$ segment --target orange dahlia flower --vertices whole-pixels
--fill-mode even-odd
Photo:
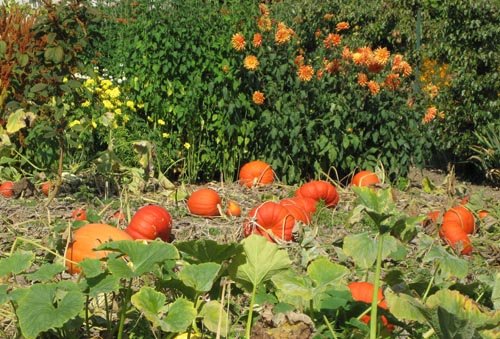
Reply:
[[[294,60],[294,64],[298,67],[302,66],[304,63],[304,56],[302,55],[297,55]]]
[[[260,16],[257,20],[257,26],[260,31],[265,32],[270,31],[272,28],[272,24],[271,20],[268,16],[264,15],[262,16]]]
[[[363,87],[365,87],[366,86],[368,82],[368,78],[366,74],[364,73],[358,73],[357,80],[358,84]]]
[[[259,3],[259,7],[260,13],[264,16],[268,16],[270,13],[269,9],[267,5],[263,3],[261,3],[260,5]]]
[[[339,34],[335,34],[331,33],[327,35],[327,36],[323,41],[325,48],[329,49],[333,47],[333,46],[337,46],[340,44],[341,40],[341,36]]]
[[[244,37],[241,33],[237,33],[233,35],[231,41],[232,47],[237,51],[241,51],[245,49],[246,41]]]
[[[428,108],[422,120],[423,123],[425,124],[429,123],[433,120],[435,119],[437,112],[437,108],[434,106],[432,106]]]
[[[284,23],[280,22],[279,24],[278,22],[278,27],[276,32],[275,35],[275,42],[280,45],[283,44],[288,43],[286,42],[290,41],[291,37],[294,33],[294,32],[291,28],[287,27]]]
[[[370,92],[373,96],[378,94],[380,90],[380,86],[376,81],[370,80],[369,82],[368,80],[367,86]]]
[[[337,23],[336,27],[336,31],[339,32],[339,31],[346,30],[350,28],[350,26],[348,22],[341,22]]]
[[[252,99],[254,103],[258,105],[262,105],[263,104],[265,100],[265,96],[263,92],[259,91],[254,91],[253,96],[252,94]]]
[[[399,74],[395,73],[391,73],[389,74],[388,74],[384,81],[384,85],[391,90],[395,90],[399,87],[400,83],[400,78]]]
[[[301,81],[303,81],[307,82],[311,80],[314,74],[314,70],[312,66],[308,65],[301,65],[298,70],[297,73],[298,76]]]
[[[386,65],[389,59],[390,55],[390,51],[385,47],[381,48],[379,46],[373,53],[373,57],[376,62],[383,65]]]
[[[253,46],[257,48],[261,46],[262,44],[262,40],[263,38],[261,34],[259,33],[255,33],[252,40]]]
[[[253,71],[257,69],[260,64],[258,59],[256,56],[252,55],[247,55],[249,56],[246,56],[243,62],[246,69],[251,70]]]

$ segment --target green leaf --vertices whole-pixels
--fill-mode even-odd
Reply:
[[[78,264],[80,269],[82,270],[85,276],[85,277],[90,278],[97,276],[101,274],[105,271],[104,270],[102,266],[103,263],[98,259],[85,258],[84,260],[83,260]]]
[[[3,58],[5,54],[7,47],[7,45],[5,41],[1,40],[0,41],[0,58]]]
[[[344,238],[343,249],[345,254],[352,257],[356,265],[362,268],[367,269],[372,267],[376,260],[377,254],[377,245],[374,239],[367,233],[361,233],[359,234],[349,235]]]
[[[16,251],[9,257],[0,259],[0,277],[4,277],[13,274],[18,274],[24,271],[31,266],[35,257],[33,252],[20,251]]]
[[[375,189],[368,187],[351,187],[357,197],[356,201],[358,205],[363,206],[363,209],[377,225],[379,227],[383,221],[395,214],[396,208],[392,196],[391,188],[385,189]]]
[[[384,295],[387,302],[390,310],[393,315],[397,318],[401,320],[416,321],[422,323],[426,323],[426,317],[423,315],[427,312],[425,309],[424,305],[418,300],[406,294],[396,294],[389,288],[384,291]]]
[[[152,287],[143,286],[140,290],[131,297],[131,301],[132,305],[142,312],[145,317],[152,323],[155,328],[161,326],[163,314],[166,312],[166,308],[165,304],[166,300],[166,296],[162,293],[155,291]]]
[[[178,298],[174,303],[168,305],[168,313],[163,322],[161,327],[163,331],[172,332],[184,332],[192,323],[196,317],[197,312],[192,302],[182,298]]]
[[[65,266],[61,264],[57,263],[52,263],[54,264],[43,264],[37,271],[25,275],[28,280],[34,281],[47,282],[53,279],[55,275],[60,273],[64,271],[65,270]]]
[[[199,314],[202,319],[203,323],[206,328],[212,332],[216,333],[220,333],[223,337],[227,336],[228,322],[228,315],[219,301],[215,300],[211,300],[204,304]]]
[[[445,248],[438,244],[433,244],[431,248],[423,258],[423,262],[432,262],[439,267],[439,273],[442,279],[448,279],[452,277],[456,277],[460,279],[464,278],[468,273],[468,263],[466,260],[449,253]]]
[[[92,297],[96,297],[103,293],[117,292],[120,288],[120,278],[119,276],[107,273],[102,273],[100,275],[83,279],[81,283],[83,287],[82,290],[85,290],[88,295]]]
[[[309,277],[297,274],[295,271],[287,270],[274,275],[271,279],[277,289],[276,294],[280,302],[290,304],[300,309],[307,308],[313,297],[312,282]]]
[[[83,310],[85,299],[83,294],[75,283],[64,282],[66,284],[36,284],[27,289],[27,292],[18,302],[17,314],[22,334],[28,338],[35,338],[41,333],[51,329],[61,328],[67,322],[75,317]]]
[[[36,84],[30,88],[30,92],[35,93],[39,92],[47,88],[47,84],[43,83],[38,83]]]
[[[261,283],[266,281],[279,272],[291,267],[291,263],[286,250],[280,250],[276,244],[270,242],[264,237],[257,235],[252,235],[242,241],[244,253],[232,262],[235,271],[234,278],[244,282],[249,282],[254,288]]]
[[[162,241],[154,241],[149,243],[145,243],[132,241],[114,241],[102,245],[97,248],[99,250],[106,250],[117,251],[127,256],[130,260],[128,266],[133,274],[135,276],[139,276],[147,272],[151,272],[156,264],[160,264],[165,262],[179,259],[179,254],[176,248],[171,244],[166,243]],[[119,267],[123,269],[123,264]]]
[[[221,266],[215,263],[204,263],[200,264],[194,264],[186,266],[179,272],[179,277],[184,284],[193,288],[198,292],[207,292],[211,290],[214,280],[216,279]]]
[[[207,239],[200,240],[193,240],[174,244],[182,254],[183,259],[189,262],[194,263],[214,262],[220,264],[224,261],[228,260],[243,250],[241,244],[231,243],[233,244],[220,244],[213,240]]]
[[[495,275],[494,285],[493,287],[491,299],[495,310],[500,310],[500,274],[498,271]]]
[[[4,304],[6,302],[10,299],[8,293],[9,286],[7,285],[1,284],[0,287],[0,305]]]
[[[349,272],[347,268],[341,265],[332,262],[327,258],[323,257],[319,257],[310,264],[307,269],[308,276],[310,277],[317,287],[328,285],[336,285],[340,283]]]

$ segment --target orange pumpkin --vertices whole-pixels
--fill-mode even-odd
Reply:
[[[241,208],[239,204],[237,202],[230,200],[227,205],[225,213],[229,216],[233,216],[237,217],[241,216]]]
[[[317,201],[323,200],[327,207],[334,207],[338,204],[339,200],[339,195],[335,187],[330,183],[326,181],[318,180],[314,180],[300,186],[296,192],[295,195],[299,197],[306,198],[311,198]]]
[[[87,219],[86,210],[81,208],[78,208],[72,212],[72,217],[73,219],[78,221],[82,221]]]
[[[169,212],[161,206],[155,205],[146,205],[148,206],[141,207],[133,216],[129,224],[125,230],[133,239],[142,239],[153,240],[159,237],[164,241],[169,241],[170,239],[172,224],[172,218]]]
[[[203,188],[196,191],[191,194],[187,201],[187,205],[190,213],[201,216],[217,216],[220,214],[219,207],[221,203],[221,199],[219,195],[215,190],[208,188]]]
[[[311,213],[304,210],[304,209],[298,202],[291,199],[284,199],[279,202],[279,204],[285,207],[296,220],[296,221],[300,221],[307,225],[308,224],[310,224],[311,220]]]
[[[348,286],[352,294],[352,298],[356,301],[367,303],[371,304],[373,296],[374,288],[373,284],[369,282],[351,282]],[[383,309],[387,310],[388,308],[387,304],[384,298],[381,287],[379,288],[377,296],[378,302],[378,306]]]
[[[11,181],[4,181],[0,186],[0,193],[3,197],[7,198],[11,198],[14,194],[13,187],[14,187],[14,183]]]
[[[440,216],[441,216],[441,212],[437,210],[436,211],[432,211],[428,213],[427,213],[426,217],[422,222],[423,226],[429,226],[433,224],[437,224],[438,221]]]
[[[46,181],[40,185],[40,188],[42,192],[45,196],[48,196],[50,192],[53,188],[52,182],[48,181]]]
[[[489,214],[490,213],[486,210],[481,210],[479,211],[478,212],[478,216],[480,220],[481,218],[481,220],[488,216]]]
[[[461,249],[460,253],[467,255],[471,254],[473,248],[467,233],[463,229],[459,222],[453,221],[443,222],[443,223],[439,231],[440,236],[456,251],[460,248]]]
[[[74,232],[71,242],[66,252],[65,257],[68,260],[78,263],[87,258],[94,259],[100,259],[104,257],[108,254],[108,251],[94,251],[94,249],[105,242],[123,240],[132,240],[132,237],[125,232],[115,227],[105,224],[87,224]],[[69,273],[73,274],[80,272],[79,266],[69,261],[65,261],[65,264]]]
[[[295,204],[300,207],[307,213],[311,214],[315,213],[317,206],[318,201],[312,198],[295,196],[290,198],[283,199],[281,200],[287,202],[289,201]]]
[[[473,213],[463,205],[458,205],[445,212],[443,216],[443,224],[450,222],[456,222],[460,224],[460,225],[467,234],[472,234],[475,229],[475,222]]]
[[[251,187],[259,185],[267,185],[273,183],[274,179],[274,173],[271,167],[268,163],[259,160],[255,160],[247,163],[241,167],[239,175],[239,183],[242,185],[250,188]]]
[[[292,241],[292,233],[295,223],[295,219],[287,209],[279,204],[274,202],[268,201],[252,209],[249,214],[243,225],[244,233],[246,237],[252,234],[264,235],[269,241],[276,242],[276,240]]]
[[[370,186],[381,183],[377,175],[373,172],[366,170],[364,170],[359,172],[354,175],[351,181],[351,185],[360,187],[363,186]]]

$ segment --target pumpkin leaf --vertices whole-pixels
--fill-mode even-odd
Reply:
[[[117,292],[120,288],[120,278],[118,275],[106,273],[102,273],[102,274],[84,279],[81,282],[82,289],[91,297],[96,297],[100,294],[104,293]]]
[[[47,282],[53,279],[55,275],[60,273],[64,271],[65,270],[65,266],[59,263],[54,263],[52,264],[45,264],[41,266],[38,270],[32,273],[26,274],[25,277],[30,280],[33,281]]]
[[[172,332],[182,332],[186,330],[192,323],[196,317],[197,312],[192,302],[182,298],[178,298],[176,301],[169,305],[167,310],[168,314],[162,322],[161,327],[163,331]]]
[[[76,284],[71,282],[66,282],[57,284],[52,283],[46,284],[36,284],[26,289],[26,293],[18,300],[17,316],[19,320],[19,324],[22,334],[27,338],[36,338],[39,334],[48,330],[62,327],[67,322],[77,316],[83,309],[85,301],[85,297]]]
[[[104,272],[101,261],[97,259],[86,258],[83,260],[78,264],[80,269],[82,269],[83,273],[84,273],[85,277],[90,278],[97,276],[103,273]]]
[[[219,301],[215,300],[211,300],[204,304],[199,314],[205,327],[212,332],[221,334],[221,336],[227,336],[228,322],[228,315]]]
[[[430,249],[424,257],[422,262],[432,262],[439,267],[439,274],[441,279],[448,279],[452,277],[456,277],[460,279],[465,278],[468,272],[468,264],[466,260],[449,253],[445,248],[438,244],[433,244]]]
[[[250,283],[254,288],[260,284],[268,280],[274,275],[281,271],[285,270],[291,267],[291,262],[285,250],[280,250],[276,244],[270,242],[264,237],[257,235],[252,235],[242,241],[244,252],[236,257],[232,264],[232,274],[237,281]],[[243,286],[248,289],[248,285]]]
[[[183,283],[187,286],[194,288],[198,292],[207,292],[211,290],[214,281],[217,277],[219,271],[221,267],[221,265],[214,263],[203,263],[201,264],[194,264],[186,266],[179,272],[179,277]]]
[[[309,277],[301,275],[292,270],[287,270],[274,275],[271,279],[277,289],[276,294],[280,302],[290,304],[300,309],[307,308],[313,297],[312,281]]]
[[[0,277],[4,277],[13,274],[18,274],[24,271],[31,266],[35,257],[34,252],[20,251],[16,251],[10,257],[0,259]]]
[[[383,189],[375,190],[369,187],[358,187],[354,186],[352,189],[357,197],[356,201],[358,205],[363,206],[363,209],[375,223],[379,227],[383,221],[390,217],[395,213],[396,207],[392,197],[391,189]]]
[[[308,266],[307,271],[308,276],[309,276],[318,288],[328,285],[336,285],[340,283],[343,279],[349,272],[347,268],[341,265],[332,262],[327,258],[321,257],[316,259]]]
[[[198,263],[213,262],[221,264],[224,261],[228,260],[237,254],[242,252],[242,245],[234,243],[232,244],[220,244],[213,240],[207,239],[203,239],[199,240],[195,240],[176,243],[175,245],[182,255],[183,259],[191,263]]]
[[[162,320],[163,316],[166,311],[166,307],[165,304],[166,300],[166,296],[162,293],[156,291],[152,288],[147,286],[143,286],[140,290],[131,297],[131,304],[135,307],[152,323],[154,327],[158,327],[162,324]]]
[[[394,292],[389,288],[384,291],[384,295],[390,310],[393,315],[397,318],[402,320],[415,321],[422,323],[426,323],[426,319],[425,315],[427,311],[424,306],[419,300],[414,298],[409,295],[405,294],[398,294]]]
[[[108,260],[108,265],[114,265],[113,267],[119,269],[122,273],[127,274],[126,267],[128,267],[132,276],[139,276],[147,272],[151,272],[156,264],[161,264],[167,261],[171,261],[179,259],[179,254],[176,248],[171,244],[166,243],[162,241],[154,241],[149,243],[145,243],[126,240],[124,241],[115,241],[106,243],[96,248],[99,250],[106,250],[117,251],[127,256],[130,260],[128,265],[121,260],[117,259],[112,260]],[[119,264],[120,260],[124,264]]]
[[[343,244],[343,250],[346,255],[350,256],[354,260],[355,264],[361,268],[367,269],[373,266],[375,262],[377,255],[377,247],[376,243],[374,239],[370,237],[368,233],[361,233],[345,236]]]
[[[500,272],[497,272],[495,275],[495,279],[492,294],[491,299],[495,310],[500,310]]]
[[[7,285],[2,284],[1,286],[0,284],[0,305],[4,304],[6,302],[10,299],[8,293],[9,286]]]
[[[6,129],[7,134],[13,134],[26,127],[26,122],[27,118],[31,124],[35,119],[36,118],[35,114],[31,112],[27,112],[22,109],[19,109],[14,112],[10,114],[7,120]]]

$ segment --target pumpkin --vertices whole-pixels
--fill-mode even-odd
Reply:
[[[459,222],[450,221],[449,222],[443,223],[439,231],[440,236],[456,251],[460,249],[460,253],[467,255],[471,254],[473,248],[467,233],[463,229]]]
[[[292,240],[292,233],[295,223],[295,219],[285,207],[275,202],[268,201],[261,204],[250,211],[248,217],[245,221],[243,226],[244,234],[246,237],[252,234],[257,234],[266,237],[269,241],[276,242],[277,240],[290,241]]]
[[[152,240],[159,238],[165,241],[169,241],[170,239],[172,224],[172,218],[169,212],[163,207],[156,205],[148,205],[140,208],[133,216],[129,224],[125,230],[133,239],[143,239]]]
[[[486,210],[480,210],[479,212],[478,210],[478,215],[479,219],[483,219],[489,215],[489,212]]]
[[[81,208],[77,208],[79,209],[75,209],[72,213],[72,218],[75,220],[80,221],[87,220],[86,210]]]
[[[382,322],[382,325],[390,332],[392,332],[394,329],[394,325],[390,323],[384,315],[381,315],[380,318]],[[364,322],[365,324],[369,325],[371,319],[370,315],[366,314],[361,317],[360,321]]]
[[[87,224],[74,232],[71,243],[69,245],[65,255],[66,260],[65,263],[67,269],[70,274],[80,273],[79,266],[72,262],[78,263],[87,258],[94,259],[100,259],[108,255],[108,251],[94,251],[95,248],[104,243],[109,241],[128,240],[132,240],[132,237],[125,232],[115,227],[105,224]]]
[[[203,188],[196,191],[191,194],[187,201],[187,205],[190,213],[201,216],[217,216],[220,214],[219,207],[221,203],[221,199],[219,195],[215,190],[208,188]]]
[[[239,182],[240,184],[249,188],[259,185],[267,185],[273,183],[274,179],[274,173],[270,165],[263,161],[258,160],[254,160],[243,165],[240,170],[239,177]]]
[[[239,204],[237,202],[230,200],[227,205],[225,213],[229,216],[233,216],[237,217],[241,216],[241,208]]]
[[[327,207],[334,207],[338,204],[339,200],[339,195],[335,187],[330,183],[325,181],[319,180],[314,180],[300,186],[296,192],[295,195],[299,197],[306,198],[311,198],[317,201],[322,200]]]
[[[354,175],[351,181],[351,185],[360,187],[365,186],[372,186],[380,183],[380,181],[377,175],[373,172],[366,170],[364,170],[359,172]]]
[[[422,222],[423,226],[426,227],[432,225],[436,225],[441,215],[441,212],[437,210],[436,211],[432,211],[428,213],[427,213],[426,217]]]
[[[356,301],[367,303],[371,304],[373,296],[374,288],[373,284],[369,282],[351,282],[348,286],[352,295],[352,298]],[[383,309],[387,310],[388,308],[387,304],[384,298],[381,287],[380,287],[377,295],[378,301],[378,306]]]
[[[315,200],[316,199],[305,197],[300,197],[294,196],[296,197],[286,198],[281,200],[287,202],[289,201],[297,205],[303,209],[307,213],[311,214],[315,213],[317,204],[319,202]]]
[[[296,221],[300,221],[307,225],[308,224],[310,224],[311,220],[311,213],[306,211],[298,202],[291,199],[284,199],[279,202],[280,205],[284,206],[295,219]]]
[[[50,192],[53,188],[52,182],[48,181],[46,181],[40,185],[40,189],[45,196],[48,196]]]
[[[460,225],[467,234],[472,234],[475,229],[475,222],[473,213],[463,205],[458,205],[445,212],[443,216],[443,224],[450,222],[456,222],[460,224]]]
[[[14,194],[14,189],[13,191],[14,183],[11,181],[4,181],[0,186],[0,193],[3,197],[7,198],[11,198]]]
[[[121,223],[121,222],[125,221],[125,214],[123,213],[119,210],[116,210],[111,217],[111,219],[115,220],[117,223]]]

